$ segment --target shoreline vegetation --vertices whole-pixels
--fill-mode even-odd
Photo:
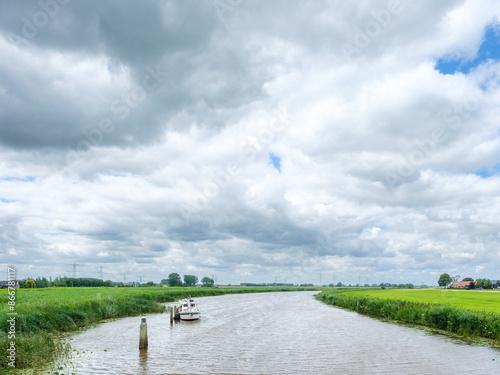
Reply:
[[[0,356],[0,373],[23,373],[27,370],[33,372],[46,371],[60,359],[69,356],[70,346],[65,342],[63,334],[74,333],[106,320],[145,314],[163,313],[166,309],[164,303],[177,301],[188,296],[196,297],[213,296],[228,294],[314,290],[319,288],[295,287],[200,287],[189,288],[183,287],[155,288],[122,288],[100,287],[96,288],[58,288],[36,289],[18,289],[16,293],[16,366],[13,370],[8,364],[7,355]],[[8,293],[1,291],[0,296],[0,351],[6,354],[11,340],[8,339],[9,325],[7,311]]]
[[[324,290],[315,297],[325,303],[360,313],[366,315],[409,324],[426,327],[441,333],[447,333],[465,340],[485,344],[485,338],[488,345],[500,348],[500,293],[467,291],[460,291],[445,289],[397,290],[366,289],[348,290],[339,288]]]

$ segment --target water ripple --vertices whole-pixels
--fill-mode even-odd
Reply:
[[[71,372],[75,374],[151,374],[155,375],[174,374],[302,374],[309,373],[328,374],[332,373],[351,374],[451,374],[462,373],[482,375],[500,373],[500,352],[491,348],[458,344],[440,336],[430,336],[419,330],[399,325],[386,323],[352,312],[328,306],[314,299],[311,292],[289,292],[283,293],[248,294],[198,298],[203,317],[198,322],[178,322],[171,327],[168,314],[147,316],[149,347],[146,351],[138,351],[139,317],[127,318],[101,325],[72,337],[71,345],[76,351]]]

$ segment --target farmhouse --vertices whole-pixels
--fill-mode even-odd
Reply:
[[[492,286],[493,289],[497,289],[500,288],[500,280],[491,280]]]
[[[464,281],[458,282],[460,281],[456,281],[452,283],[451,288],[456,289],[465,289],[470,287],[471,282],[475,285],[476,285],[476,281]]]
[[[8,281],[0,281],[1,285],[1,289],[8,289],[9,285],[8,286]],[[15,285],[10,287],[13,289],[19,289],[19,287],[20,287],[18,282],[16,281],[15,280]]]

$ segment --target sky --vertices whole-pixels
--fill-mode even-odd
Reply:
[[[0,267],[16,266],[19,279],[38,276],[99,277],[116,281],[161,280],[173,272],[213,277],[220,284],[259,282],[371,284],[385,282],[436,285],[440,275],[500,279],[500,9],[496,0],[348,1],[263,0],[157,1],[134,2],[79,0],[0,1]]]

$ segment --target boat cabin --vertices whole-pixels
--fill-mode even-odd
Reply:
[[[187,299],[186,297],[186,299],[182,301],[181,305],[181,309],[188,309],[195,308],[196,306],[196,304],[194,300],[192,299]]]

